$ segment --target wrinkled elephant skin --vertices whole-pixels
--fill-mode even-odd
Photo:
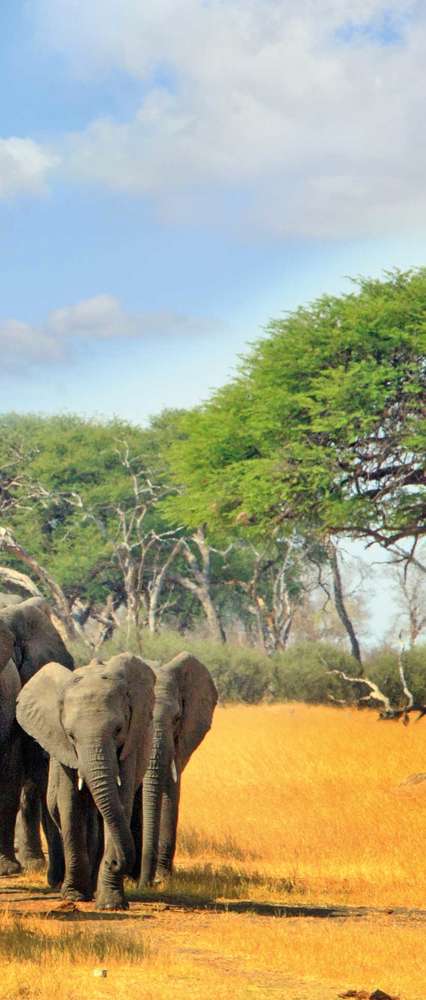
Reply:
[[[135,804],[135,819],[139,811],[143,812],[142,857],[139,863],[141,885],[151,884],[155,878],[162,879],[171,874],[175,852],[180,792],[181,775],[193,752],[199,745],[211,726],[213,714],[217,701],[217,691],[207,668],[193,656],[184,652],[164,666],[155,667],[156,678],[153,735],[153,747],[148,769],[143,784],[143,805],[137,800]]]
[[[151,753],[155,674],[139,657],[126,653],[114,657],[105,663],[96,660],[71,674],[56,663],[49,663],[28,682],[18,698],[17,717],[23,729],[39,742],[51,757],[48,798],[51,815],[61,829],[65,847],[65,877],[61,892],[68,898],[91,898],[94,881],[97,875],[96,904],[99,909],[121,909],[126,907],[123,885],[124,875],[132,871],[134,863],[134,843],[130,828],[130,819],[136,790],[141,784]],[[100,867],[96,833],[97,815],[103,820],[104,847]]]
[[[48,760],[38,747],[23,734],[16,722],[16,699],[19,689],[45,664],[53,658],[69,669],[73,669],[73,660],[46,612],[46,602],[40,598],[32,598],[0,609],[0,876],[18,873],[22,868],[16,858],[14,845],[16,818],[19,809],[21,789],[28,785],[36,788],[40,801],[39,805],[35,802],[34,808],[23,811],[20,828],[20,860],[25,866],[35,859],[32,853],[37,842],[40,806],[49,848],[49,877],[55,881],[63,869],[63,855],[60,837],[47,817],[46,799]],[[39,863],[44,860],[38,838]]]

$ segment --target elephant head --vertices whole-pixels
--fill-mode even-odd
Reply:
[[[141,874],[141,883],[151,883],[155,875],[163,876],[171,872],[175,849],[180,790],[180,776],[192,754],[210,728],[217,699],[217,691],[207,668],[193,656],[184,652],[164,666],[154,667],[156,674],[154,717],[153,748],[143,787],[143,840]]]
[[[150,755],[155,676],[150,668],[139,658],[126,653],[114,657],[105,663],[95,661],[71,673],[57,663],[50,663],[43,668],[25,685],[18,699],[17,716],[20,725],[53,757],[63,765],[79,772],[79,785],[86,784],[104,821],[105,833],[113,841],[117,870],[123,872],[131,869],[134,861],[134,848],[128,816],[137,784],[141,779]]]
[[[2,650],[4,646],[4,639],[2,645],[2,635],[5,629],[13,636],[13,649],[11,654],[23,684],[38,671],[40,667],[51,661],[55,661],[72,670],[74,665],[73,658],[66,648],[58,632],[50,620],[48,613],[48,606],[44,600],[36,597],[24,601],[19,604],[0,609],[0,670],[2,666]]]

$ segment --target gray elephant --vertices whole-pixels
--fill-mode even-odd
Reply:
[[[97,876],[96,904],[99,909],[126,909],[122,878],[134,866],[135,852],[130,823],[135,794],[142,781],[151,753],[155,674],[139,657],[124,652],[104,663],[97,659],[70,674],[58,663],[50,663],[29,681],[18,696],[17,717],[20,724],[50,755],[48,802],[50,813],[62,831],[65,856],[65,877],[61,892],[68,899],[92,899],[94,883]],[[103,818],[104,856],[99,859],[97,825],[98,813]]]
[[[22,732],[16,722],[16,698],[21,687],[45,664],[54,658],[68,670],[73,670],[73,660],[56,629],[50,620],[46,602],[40,598],[32,598],[0,610],[0,875],[15,874],[21,872],[21,864],[16,860],[14,842],[16,819],[23,789],[19,858],[23,866],[30,866],[33,861],[39,861],[42,854],[38,830],[41,804],[42,819],[49,850],[49,882],[54,885],[63,877],[63,855],[60,837],[50,819],[46,806],[48,759],[38,746]],[[38,793],[26,797],[25,793],[30,787]]]
[[[140,868],[140,885],[150,884],[154,879],[167,877],[172,871],[176,842],[181,779],[181,775],[193,752],[199,745],[211,726],[213,714],[217,701],[217,691],[210,674],[206,667],[193,656],[184,652],[164,666],[153,665],[156,675],[153,741],[153,748],[147,772],[144,779],[142,801],[140,793],[136,798],[132,824],[135,841],[142,825],[142,844],[137,844],[138,863],[133,873],[138,878]],[[143,824],[140,816],[143,812]]]

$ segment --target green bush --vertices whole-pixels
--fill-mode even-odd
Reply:
[[[273,661],[263,654],[251,648],[222,644],[170,630],[164,630],[155,635],[142,630],[139,645],[134,634],[128,637],[127,629],[120,629],[115,634],[112,640],[102,646],[101,654],[104,659],[124,649],[128,649],[151,660],[166,662],[184,650],[192,653],[206,665],[211,672],[222,700],[256,703],[265,698],[272,687],[273,677]],[[73,650],[77,663],[85,662],[81,646]]]
[[[365,662],[365,672],[391,700],[392,704],[403,705],[405,700],[399,675],[397,651],[389,647],[383,647],[372,652]],[[413,694],[416,703],[426,703],[426,644],[421,644],[403,653],[403,661],[404,671],[409,689]]]
[[[145,630],[141,634],[139,644],[134,633],[128,636],[127,629],[123,628],[116,632],[113,639],[103,645],[98,655],[105,659],[126,649],[155,661],[166,662],[184,650],[192,653],[208,667],[216,683],[221,701],[232,702],[257,703],[263,701],[299,701],[315,704],[329,704],[333,699],[355,705],[359,693],[354,686],[329,672],[335,668],[353,676],[359,675],[359,664],[339,646],[324,642],[300,642],[292,645],[284,652],[268,656],[256,649],[236,645],[216,643],[196,636],[166,629],[154,635]],[[398,669],[398,652],[388,647],[383,647],[369,654],[364,663],[364,673],[379,685],[394,705],[405,704]],[[417,701],[426,703],[426,645],[420,645],[404,654],[405,671],[408,683]],[[79,643],[72,650],[78,664],[89,662],[92,654]]]
[[[273,657],[274,673],[273,695],[275,700],[284,701],[301,701],[311,703],[329,703],[332,698],[339,700],[346,699],[350,704],[355,700],[353,687],[328,672],[334,669],[342,670],[350,675],[357,675],[359,668],[355,660],[338,646],[330,643],[306,641],[291,645],[286,651]]]

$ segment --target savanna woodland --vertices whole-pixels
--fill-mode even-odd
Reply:
[[[3,605],[31,595],[47,597],[56,624],[80,665],[112,654],[127,649],[164,663],[186,648],[208,666],[220,694],[212,729],[191,760],[183,780],[176,868],[166,884],[126,887],[131,909],[125,914],[93,912],[94,902],[52,902],[43,874],[26,873],[1,880],[4,910],[0,920],[0,1000],[85,1000],[89,996],[120,1000],[134,994],[150,1000],[267,997],[314,1000],[337,997],[420,1000],[424,997],[426,886],[424,796],[425,721],[408,727],[378,722],[378,712],[357,710],[369,703],[386,719],[409,721],[411,711],[426,712],[426,492],[426,269],[354,282],[348,295],[325,297],[271,323],[243,361],[233,380],[194,411],[164,410],[142,428],[119,420],[85,420],[79,416],[3,415],[0,440],[0,586]],[[398,612],[390,640],[374,650],[365,642],[370,618],[368,561],[359,567],[352,556],[354,539],[380,554]],[[51,662],[44,670],[65,671]]]
[[[426,269],[385,274],[382,280],[356,279],[347,295],[324,297],[271,322],[242,362],[235,377],[203,405],[189,411],[165,410],[143,427],[116,420],[86,420],[78,416],[3,415],[1,422],[0,538],[2,590],[22,595],[42,593],[49,598],[69,640],[96,650],[129,646],[160,658],[188,646],[209,665],[223,700],[351,700],[361,692],[330,670],[369,675],[393,702],[405,701],[398,672],[398,642],[365,654],[362,639],[370,615],[364,579],[345,573],[345,544],[353,538],[380,545],[401,610],[406,678],[416,702],[426,700],[423,636],[426,623],[424,536],[426,532],[425,454],[426,444]]]

